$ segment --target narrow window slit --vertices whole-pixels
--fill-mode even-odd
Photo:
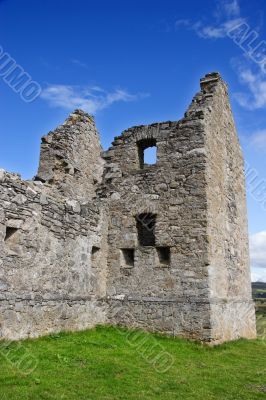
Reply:
[[[10,227],[7,226],[6,228],[6,232],[4,240],[6,242],[10,239],[11,239],[14,234],[18,231],[18,228]]]
[[[134,267],[134,249],[128,248],[123,248],[125,249],[121,249],[121,267],[127,268]]]
[[[94,246],[93,245],[91,252],[91,261],[92,267],[97,267],[99,266],[100,252],[100,247]]]
[[[171,254],[170,251],[170,247],[159,247],[156,249],[157,251],[159,262],[160,265],[170,265]]]

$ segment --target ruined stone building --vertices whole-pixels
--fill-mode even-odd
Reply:
[[[0,338],[16,339],[41,335],[62,330],[80,330],[100,324],[117,324],[216,343],[241,337],[255,338],[254,306],[251,297],[245,190],[242,155],[229,103],[226,86],[217,72],[205,76],[200,82],[201,90],[193,99],[184,117],[178,121],[170,121],[130,128],[114,139],[112,147],[103,152],[93,118],[79,109],[73,112],[62,125],[42,138],[40,161],[37,176],[31,181],[22,181],[18,175],[0,170]],[[145,163],[145,150],[154,146],[157,150],[157,161],[151,165]]]

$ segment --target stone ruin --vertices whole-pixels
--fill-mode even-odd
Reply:
[[[206,75],[200,82],[201,90],[194,98],[182,120],[164,122],[130,128],[115,138],[109,150],[103,152],[93,117],[80,110],[74,111],[60,127],[42,138],[40,161],[37,176],[31,181],[22,181],[19,175],[0,170],[0,339],[18,339],[43,335],[64,330],[82,330],[100,324],[120,325],[215,343],[240,338],[252,338],[256,336],[254,305],[251,296],[245,188],[242,155],[227,94],[227,87],[217,72]],[[145,164],[145,150],[155,146],[157,150],[156,164]]]

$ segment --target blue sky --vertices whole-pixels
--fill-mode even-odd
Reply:
[[[256,175],[254,183],[248,183],[248,202],[253,278],[266,280],[266,208],[259,200],[266,198],[256,192],[256,183],[263,185],[266,180],[265,158],[266,154],[266,74],[262,66],[255,62],[250,55],[255,47],[266,39],[266,5],[264,0],[219,0],[185,1],[167,0],[161,1],[141,0],[102,0],[92,1],[48,0],[44,1],[28,0],[0,0],[0,45],[42,88],[42,94],[32,103],[26,103],[0,78],[0,110],[1,126],[0,167],[10,171],[20,172],[24,178],[31,178],[36,172],[39,154],[40,137],[60,124],[73,109],[80,107],[95,115],[97,126],[101,134],[103,146],[107,148],[114,137],[130,126],[166,120],[176,120],[182,117],[194,94],[199,90],[199,78],[211,71],[219,71],[229,86],[231,100],[238,131],[248,166]],[[228,35],[228,30],[240,23],[246,23],[255,39],[250,47],[241,48]]]

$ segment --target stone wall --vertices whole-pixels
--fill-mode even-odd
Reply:
[[[106,161],[103,183],[104,187],[102,195],[110,198],[109,206],[110,216],[107,294],[110,302],[109,315],[110,321],[151,330],[181,335],[192,338],[199,337],[216,343],[240,337],[256,337],[254,307],[251,297],[250,273],[248,259],[248,249],[245,190],[242,154],[236,133],[225,85],[218,74],[210,74],[201,80],[201,91],[194,98],[183,119],[177,122],[169,122],[131,128],[115,139],[111,148],[104,154]],[[155,242],[153,246],[144,246],[139,242],[136,219],[145,213],[156,215]],[[141,153],[144,147],[157,144],[157,164],[143,166]],[[160,263],[160,248],[168,248],[171,257],[167,263]],[[125,249],[134,255],[134,262],[125,263],[124,257]]]
[[[173,122],[169,121],[131,128],[115,138],[109,151],[102,152],[98,133],[92,117],[79,110],[70,115],[64,124],[42,139],[40,163],[38,173],[33,181],[23,181],[16,175],[0,171],[0,337],[17,339],[62,330],[77,330],[104,323],[118,324],[217,343],[243,336],[249,338],[255,336],[254,306],[251,299],[243,160],[235,129],[225,84],[216,72],[201,79],[201,90],[194,98],[183,119]],[[144,151],[151,146],[157,146],[157,159],[154,165],[145,164]]]
[[[111,304],[110,313],[111,322],[124,322],[143,327],[158,331],[189,335],[192,337],[205,334],[210,328],[209,313],[201,312],[201,318],[197,317],[197,323],[191,318],[197,307],[203,309],[208,301],[208,270],[206,266],[207,246],[207,235],[206,230],[207,212],[205,170],[206,156],[199,150],[205,145],[201,121],[186,119],[179,122],[169,122],[134,128],[125,132],[113,142],[113,146],[105,155],[106,163],[104,177],[105,193],[109,198],[110,224],[108,241],[109,245],[107,295]],[[155,235],[155,246],[142,246],[138,241],[136,218],[145,214],[156,214]],[[139,143],[147,138],[157,145],[157,163],[141,169],[138,150]],[[123,261],[125,248],[134,250],[134,265],[125,265]],[[161,263],[159,254],[166,247],[170,253],[168,262]],[[128,319],[127,314],[129,309],[133,316]],[[121,310],[116,313],[119,301]]]
[[[212,340],[221,341],[241,337],[252,337],[256,336],[254,306],[251,297],[251,282],[249,266],[248,232],[244,172],[244,162],[228,98],[227,87],[221,80],[218,74],[211,76],[207,76],[201,80],[201,87],[208,95],[208,101],[206,105],[204,118],[206,137],[206,143],[205,147],[208,159],[206,171],[207,177],[208,224],[209,283],[210,289],[212,326]]]
[[[85,200],[95,197],[95,190],[101,181],[103,166],[103,161],[101,157],[102,149],[98,132],[96,129],[93,117],[80,110],[75,110],[62,125],[42,138],[40,161],[37,175],[34,180],[48,183],[53,188],[63,195],[75,199]]]
[[[0,337],[15,339],[26,337],[32,337],[62,330],[76,330],[94,326],[105,321],[106,265],[108,217],[108,210],[104,203],[94,199],[80,202],[72,198],[65,197],[52,184],[44,184],[39,181],[22,181],[18,175],[7,173],[1,169],[0,174],[0,251],[1,255],[0,266]]]

